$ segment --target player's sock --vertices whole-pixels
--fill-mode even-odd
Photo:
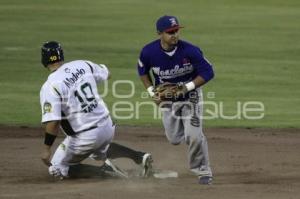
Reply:
[[[112,159],[124,157],[132,159],[136,164],[141,164],[143,159],[144,152],[136,151],[132,149],[122,145],[112,142],[109,147],[108,151],[107,152],[107,158],[111,158]]]

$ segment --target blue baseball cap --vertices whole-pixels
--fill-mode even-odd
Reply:
[[[179,25],[178,19],[174,16],[168,16],[166,15],[161,17],[157,20],[156,24],[156,28],[158,32],[166,32],[179,29],[179,28],[183,28],[183,27]]]

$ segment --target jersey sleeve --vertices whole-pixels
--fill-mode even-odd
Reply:
[[[94,77],[97,83],[99,83],[99,82],[107,80],[109,77],[109,71],[107,67],[105,66],[107,65],[101,64],[96,64],[90,61],[86,61],[86,62],[89,66]]]
[[[138,73],[140,76],[149,74],[150,68],[151,68],[150,65],[148,57],[146,51],[143,49],[140,54],[138,61],[137,66]]]
[[[52,121],[61,120],[61,97],[58,92],[60,92],[59,91],[48,83],[46,82],[41,89],[40,94],[40,101],[42,113],[42,123],[49,122],[47,121]]]
[[[202,51],[198,48],[194,48],[192,51],[191,61],[198,75],[200,76],[207,82],[210,80],[214,77],[214,73],[213,68],[209,61],[204,57]]]

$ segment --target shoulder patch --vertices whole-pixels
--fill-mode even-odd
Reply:
[[[45,102],[43,106],[43,114],[49,113],[52,112],[52,106],[49,102]]]

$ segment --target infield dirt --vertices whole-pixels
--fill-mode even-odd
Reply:
[[[47,169],[39,159],[42,146],[42,130],[38,128],[0,126],[0,199],[13,198],[31,199],[52,198],[77,199],[112,198],[145,199],[149,198],[162,199],[175,198],[182,199],[186,198],[191,199],[207,198],[212,199],[228,199],[239,198],[248,199],[253,198],[274,199],[299,198],[300,194],[300,129],[231,129],[211,128],[204,131],[208,139],[211,162],[214,173],[213,185],[207,186],[197,184],[197,178],[190,173],[188,169],[186,153],[187,148],[185,144],[173,146],[168,143],[161,128],[150,128],[121,126],[117,128],[115,141],[137,149],[152,152],[155,169],[172,170],[178,172],[178,178],[158,179],[154,178],[144,179],[136,178],[124,179],[96,177],[57,181],[48,176]],[[124,159],[114,161],[117,165],[129,171],[138,168],[131,161]],[[88,160],[83,163],[95,165],[102,163]],[[56,147],[62,139],[61,137],[56,142]]]

